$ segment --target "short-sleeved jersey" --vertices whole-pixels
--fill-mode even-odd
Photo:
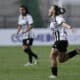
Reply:
[[[67,40],[67,33],[65,28],[63,26],[62,28],[62,23],[66,22],[65,21],[63,17],[64,16],[59,15],[61,16],[58,16],[51,18],[50,28],[53,32],[53,35],[55,39],[55,41],[60,40]]]
[[[27,14],[27,15],[23,17],[22,15],[19,16],[18,21],[18,26],[19,24],[22,28],[22,32],[25,32],[28,28],[30,24],[33,24],[33,19],[31,15],[29,14]],[[24,35],[23,33],[23,39],[32,38],[33,36],[32,30],[30,30],[30,31],[25,33]]]

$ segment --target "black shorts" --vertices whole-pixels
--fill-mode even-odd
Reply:
[[[56,41],[52,47],[55,48],[61,52],[66,52],[67,50],[68,45],[68,41],[66,40],[59,40],[61,41]]]
[[[27,39],[23,39],[23,45],[30,46],[33,44],[33,38],[29,38]]]

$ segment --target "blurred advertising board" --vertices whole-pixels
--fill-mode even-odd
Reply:
[[[18,38],[16,38],[16,29],[0,29],[0,46],[21,46],[22,44],[22,35],[21,32],[18,36]],[[50,47],[53,43],[54,45],[54,36],[53,38],[52,33],[50,29],[42,28],[44,29],[41,28],[39,29],[35,29],[31,30],[33,31],[34,40],[33,45],[40,45],[38,46],[43,45],[44,46],[45,45],[49,45]],[[80,28],[77,28],[74,32],[70,33],[71,32],[67,32],[69,33],[68,38],[70,44],[73,45],[80,45]]]

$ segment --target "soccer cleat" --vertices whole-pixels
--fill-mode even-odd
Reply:
[[[77,48],[76,50],[79,55],[80,53],[80,48]]]
[[[34,64],[38,64],[39,62],[40,57],[38,57],[38,58],[34,60]]]
[[[24,66],[32,66],[33,64],[28,62],[27,64],[24,64]]]
[[[50,75],[49,78],[53,79],[58,78],[54,75]]]
[[[34,64],[38,64],[38,60],[37,58],[34,62]]]

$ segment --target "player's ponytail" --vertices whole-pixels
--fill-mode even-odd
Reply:
[[[54,5],[55,12],[55,16],[57,16],[65,13],[66,10],[65,9],[60,7],[56,5]]]
[[[64,14],[66,12],[64,8],[59,8],[60,14]]]

